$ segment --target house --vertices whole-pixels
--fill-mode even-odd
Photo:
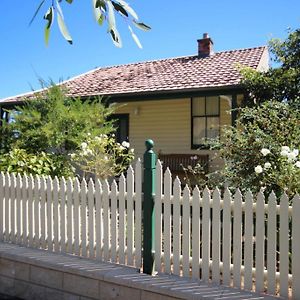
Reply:
[[[100,95],[109,96],[110,102],[117,104],[116,116],[118,125],[117,138],[121,141],[127,139],[135,150],[137,156],[142,157],[145,150],[144,140],[151,137],[155,142],[156,150],[173,169],[178,169],[180,164],[192,163],[190,157],[196,154],[201,156],[204,160],[213,153],[202,146],[207,138],[222,138],[222,127],[233,124],[236,115],[230,110],[239,106],[245,97],[245,92],[240,84],[241,76],[238,67],[245,66],[263,71],[268,68],[268,51],[266,46],[245,49],[217,52],[213,52],[213,40],[205,33],[202,39],[198,39],[198,51],[196,55],[150,61],[95,69],[64,82],[62,84],[67,87],[70,96],[79,96],[85,98]],[[3,109],[21,103],[24,99],[32,97],[33,93],[29,93],[24,95],[3,99],[0,103],[2,111],[2,118],[5,117]],[[215,169],[217,162],[210,164],[210,169]]]

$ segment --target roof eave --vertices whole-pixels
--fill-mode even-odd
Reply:
[[[228,92],[234,90],[238,90],[243,91],[242,85],[238,84],[233,85],[229,85],[209,87],[205,87],[184,89],[178,89],[170,90],[170,89],[155,91],[131,92],[127,93],[105,94],[99,95],[101,94],[92,94],[87,96],[85,95],[81,96],[77,95],[73,97],[80,97],[83,99],[93,98],[95,97],[102,96],[105,98],[109,99],[109,102],[122,102],[127,101],[150,100],[167,99],[172,97],[176,98],[187,97],[191,97],[198,94],[213,93],[217,91]],[[10,101],[6,102],[4,101],[0,102],[0,107],[6,108],[24,104],[24,100],[18,100],[16,101]]]
[[[155,91],[133,92],[129,93],[109,94],[100,95],[107,98],[109,98],[109,102],[119,102],[139,100],[149,100],[166,99],[172,97],[172,96],[178,98],[184,97],[188,97],[199,94],[210,93],[217,92],[215,91],[229,92],[233,90],[238,90],[243,91],[242,85],[238,84],[230,85],[210,87],[192,88],[187,89],[165,90]],[[99,95],[92,95],[88,96],[81,97],[84,99],[91,98],[99,96]]]

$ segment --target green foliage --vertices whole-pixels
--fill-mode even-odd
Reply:
[[[277,39],[272,40],[269,45],[270,50],[274,57],[274,61],[280,66],[276,68],[270,68],[267,72],[261,73],[252,69],[248,68],[242,70],[243,80],[242,82],[249,93],[249,99],[245,104],[248,106],[253,106],[262,102],[271,100],[275,101],[285,101],[295,108],[300,110],[300,28],[290,33],[285,41],[281,41]]]
[[[26,174],[49,175],[53,177],[56,176],[66,176],[66,177],[74,175],[74,169],[71,164],[69,160],[66,160],[66,156],[54,154],[49,153],[41,152],[37,154],[27,153],[26,150],[16,148],[1,156],[0,157],[0,170],[4,172]]]
[[[148,25],[138,21],[138,15],[128,3],[123,0],[114,1],[112,0],[92,0],[94,15],[98,24],[102,26],[105,21],[107,22],[108,26],[107,32],[111,35],[113,42],[117,47],[122,47],[122,43],[120,35],[117,29],[115,13],[119,14],[120,16],[124,18],[127,23],[132,22],[137,28],[142,30],[147,31],[151,29]],[[48,44],[51,27],[52,27],[55,16],[56,15],[58,26],[61,33],[65,40],[71,44],[73,43],[73,41],[65,22],[62,10],[60,4],[62,0],[50,1],[50,6],[46,12],[44,18],[47,22],[45,29],[45,41],[47,46]],[[29,24],[31,24],[38,14],[48,1],[42,0],[39,4]],[[139,48],[142,48],[141,44],[138,38],[130,26],[128,26],[132,37],[135,42]],[[71,0],[66,0],[64,1],[72,5],[73,1]]]
[[[288,104],[275,101],[264,102],[261,106],[251,108],[247,107],[242,109],[236,126],[225,131],[225,137],[221,143],[220,148],[220,155],[224,158],[225,162],[224,175],[230,186],[235,188],[239,187],[244,191],[249,189],[256,193],[263,187],[268,193],[272,190],[278,193],[282,193],[285,189],[288,193],[293,194],[300,191],[300,171],[298,151],[300,148],[300,111],[294,109]],[[290,151],[294,153],[293,159],[287,155],[282,155],[282,146],[289,147]]]
[[[124,141],[122,144],[116,143],[114,136],[107,136],[106,134],[94,137],[88,136],[85,142],[83,142],[78,150],[71,154],[72,160],[79,166],[81,170],[88,174],[95,174],[97,178],[103,179],[112,176],[118,176],[127,169],[129,165],[132,161],[134,157],[134,149],[129,149],[130,144]]]
[[[204,174],[202,166],[198,165],[194,168],[186,168],[187,175],[196,178],[196,182],[202,186],[205,184],[212,187],[212,183],[218,186],[225,184],[234,189],[239,188],[244,191],[249,189],[256,193],[263,188],[268,194],[272,189],[279,195],[285,190],[290,196],[300,191],[300,160],[299,156],[300,142],[300,32],[298,28],[295,32],[290,32],[288,38],[284,41],[274,40],[270,41],[270,49],[278,66],[262,73],[249,68],[241,70],[243,77],[243,83],[249,93],[243,107],[237,112],[238,118],[236,126],[224,130],[224,136],[220,142],[216,142],[210,149],[219,149],[219,155],[224,159],[225,165],[222,170],[208,174]]]
[[[88,133],[94,136],[102,134],[107,134],[113,131],[112,124],[105,119],[112,113],[112,108],[106,108],[101,102],[101,98],[83,101],[79,98],[74,99],[67,97],[64,91],[58,86],[53,86],[41,94],[36,96],[36,98],[26,102],[23,107],[17,107],[15,111],[9,111],[14,121],[3,127],[10,135],[12,148],[26,149],[29,153],[33,153],[50,150],[59,154],[63,154],[69,151],[74,151],[85,139]]]
[[[224,187],[224,182],[225,180],[223,172],[221,168],[212,172],[208,173],[208,166],[216,157],[216,153],[211,160],[205,166],[196,154],[190,158],[196,161],[196,162],[194,167],[190,165],[186,166],[182,166],[185,175],[184,179],[186,184],[193,188],[196,184],[200,189],[204,189],[206,186],[211,189],[215,189],[217,187],[221,188]],[[215,145],[217,142],[210,141]]]
[[[13,122],[3,124],[1,131],[0,160],[1,158],[0,171],[6,171],[39,174],[62,176],[67,176],[74,175],[75,169],[72,167],[69,154],[75,152],[87,138],[111,133],[114,131],[113,124],[107,120],[113,110],[112,108],[106,108],[102,103],[100,98],[89,100],[74,99],[67,96],[60,86],[53,86],[38,94],[35,98],[28,101],[21,107],[17,107],[16,110],[10,111]]]

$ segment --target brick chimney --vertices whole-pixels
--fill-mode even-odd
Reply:
[[[198,57],[206,57],[211,55],[212,53],[213,55],[213,42],[209,36],[208,33],[204,33],[202,39],[197,40],[198,42]]]

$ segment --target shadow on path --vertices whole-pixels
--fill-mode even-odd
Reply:
[[[4,294],[0,294],[0,300],[22,300],[22,299],[17,297],[5,295]]]

